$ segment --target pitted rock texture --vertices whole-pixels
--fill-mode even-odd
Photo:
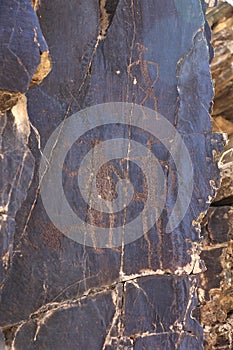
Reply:
[[[232,266],[233,252],[233,211],[231,206],[210,207],[204,221],[202,230],[204,238],[202,256],[208,270],[201,275],[201,281],[199,289],[199,298],[201,303],[200,314],[201,323],[204,327],[205,349],[209,350],[216,349],[231,349],[233,345],[232,340],[232,333],[233,319],[232,314],[233,308],[232,285],[233,270]]]
[[[212,29],[212,41],[215,52],[215,57],[212,62],[211,67],[215,89],[215,94],[213,110],[212,114],[213,118],[213,130],[225,133],[228,141],[219,160],[219,165],[221,176],[221,186],[217,194],[202,223],[203,245],[203,249],[201,256],[204,261],[207,268],[206,272],[201,274],[200,286],[198,294],[200,303],[200,321],[204,329],[204,348],[207,350],[233,349],[232,336],[233,323],[232,274],[233,268],[232,264],[233,258],[232,254],[233,234],[233,213],[232,209],[233,199],[233,135],[232,102],[233,93],[232,84],[233,80],[232,69],[233,58],[232,51],[232,19],[233,7],[225,2],[220,1],[217,7],[207,12],[207,18]]]

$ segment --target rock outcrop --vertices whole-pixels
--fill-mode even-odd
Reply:
[[[203,330],[198,321],[198,279],[205,268],[200,259],[201,244],[200,223],[219,185],[219,173],[214,155],[222,150],[223,138],[221,134],[213,134],[209,112],[213,94],[209,65],[210,55],[209,30],[204,16],[205,2],[194,0],[163,0],[91,1],[63,0],[48,1],[6,0],[0,3],[2,53],[0,57],[2,69],[0,76],[0,108],[2,112],[0,123],[1,200],[0,204],[1,290],[0,321],[2,346],[12,350],[34,349],[79,350],[203,349]],[[117,199],[123,205],[117,208]]]

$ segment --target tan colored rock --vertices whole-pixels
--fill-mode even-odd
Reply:
[[[215,52],[215,56],[212,62],[211,67],[213,80],[215,87],[215,93],[213,113],[212,114],[214,117],[221,116],[229,120],[233,121],[233,7],[225,2],[220,2],[220,5],[216,8],[210,9],[208,12],[207,18],[212,29],[212,42]]]
[[[216,132],[220,132],[227,133],[229,136],[233,134],[233,122],[228,120],[221,116],[217,116],[219,117],[213,118],[213,131]]]

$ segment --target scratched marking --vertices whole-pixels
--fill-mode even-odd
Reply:
[[[127,71],[129,75],[138,86],[140,90],[144,92],[145,96],[141,102],[139,104],[144,105],[148,99],[149,99],[153,100],[154,104],[154,109],[157,113],[158,109],[158,100],[155,94],[154,90],[155,86],[158,81],[159,77],[159,64],[153,61],[143,59],[143,54],[148,50],[146,47],[139,43],[137,43],[138,56],[138,60],[133,62],[128,66]],[[136,66],[139,66],[143,79],[145,86],[145,87],[141,85],[141,83],[137,81],[135,76],[132,71],[132,68]],[[153,81],[150,75],[149,69],[149,65],[155,66],[156,68],[156,77]]]

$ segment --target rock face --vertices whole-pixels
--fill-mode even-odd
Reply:
[[[7,349],[88,349],[92,350],[129,349],[203,349],[203,333],[196,316],[198,278],[204,268],[200,259],[200,222],[219,184],[219,175],[212,153],[221,151],[223,140],[221,134],[213,134],[208,112],[213,96],[209,67],[209,33],[204,14],[205,2],[193,0],[101,1],[88,1],[66,0],[32,2],[37,9],[40,26],[30,1],[4,1],[0,4],[1,22],[1,42],[5,50],[0,58],[4,69],[0,75],[2,117],[0,130],[1,142],[1,239],[2,267],[0,323]],[[32,86],[41,81],[50,69],[50,55],[52,63],[52,71],[40,86]],[[151,223],[150,209],[157,219]],[[117,199],[123,205],[119,209],[115,204]],[[140,154],[133,153],[140,143]],[[59,180],[62,185],[62,191],[57,190]],[[134,221],[143,212],[141,221]],[[96,209],[98,200],[102,205]]]
[[[212,41],[215,51],[215,56],[212,62],[211,66],[215,89],[215,93],[213,113],[213,130],[227,133],[229,140],[221,157],[219,165],[222,179],[221,186],[214,201],[205,218],[202,225],[202,233],[204,238],[203,245],[203,250],[201,256],[205,263],[207,271],[201,275],[201,280],[199,290],[199,298],[201,306],[200,311],[200,321],[204,328],[205,349],[232,349],[233,309],[232,286],[233,270],[232,265],[233,257],[232,253],[233,243],[233,213],[232,209],[233,199],[233,100],[233,53],[232,49],[233,27],[233,7],[225,2],[219,2],[219,6],[208,11],[207,17],[212,29]]]
[[[48,48],[39,26],[38,19],[30,1],[23,1],[3,0],[1,3],[0,21],[1,25],[0,39],[1,45],[1,60],[2,68],[0,74],[0,111],[4,111],[13,107],[21,96],[26,93],[30,85],[36,84],[40,83],[49,72],[51,67],[48,52]]]
[[[215,56],[211,64],[211,68],[215,89],[215,93],[214,106],[212,115],[215,117],[222,116],[233,122],[232,109],[233,79],[233,68],[231,63],[233,62],[233,50],[232,46],[233,36],[233,7],[225,2],[220,2],[218,7],[215,8],[208,11],[207,17],[211,27],[213,28],[212,33],[212,42],[215,52]]]
[[[232,46],[233,36],[233,6],[230,5],[224,2],[220,2],[218,7],[208,11],[207,17],[212,29],[212,41],[215,52],[215,56],[212,62],[211,67],[212,74],[215,87],[215,92],[214,105],[212,114],[213,118],[213,131],[222,132],[226,133],[228,137],[228,141],[221,159],[222,183],[215,200],[218,205],[224,204],[233,205],[233,150],[233,98],[233,50]]]
[[[233,326],[232,311],[233,300],[232,293],[232,271],[233,247],[232,243],[233,225],[233,211],[231,206],[211,207],[203,223],[203,227],[202,231],[204,238],[204,243],[203,250],[201,255],[207,268],[206,272],[202,274],[199,290],[200,301],[202,306],[200,312],[201,322],[204,327],[205,343],[205,349],[232,349],[232,324]]]

